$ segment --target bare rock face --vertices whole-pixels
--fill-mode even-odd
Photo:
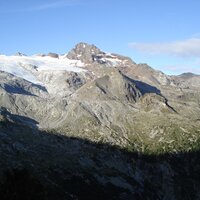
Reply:
[[[73,96],[76,98],[81,100],[86,99],[89,101],[91,100],[95,101],[99,101],[101,99],[105,99],[103,100],[109,99],[118,101],[125,102],[135,103],[142,95],[140,91],[136,86],[133,80],[129,79],[122,74],[117,70],[115,69],[111,69],[109,74],[107,70],[103,76],[87,83],[76,92]],[[90,95],[87,94],[92,94]]]
[[[82,62],[87,64],[88,63],[93,63],[94,61],[95,56],[99,55],[100,54],[105,54],[101,52],[101,50],[96,47],[97,46],[86,44],[88,43],[80,43],[76,45],[74,49],[73,49],[67,54],[67,58],[77,60],[81,60]]]
[[[139,80],[154,86],[166,85],[170,85],[171,83],[171,81],[170,76],[167,75],[160,71],[155,70],[151,67],[146,64],[140,63],[142,64],[132,65],[130,68],[129,66],[121,69],[126,75],[131,77],[134,79]]]
[[[55,53],[50,52],[50,54],[49,52],[47,56],[54,58],[59,58],[59,55]]]
[[[71,72],[69,78],[65,81],[68,83],[69,87],[69,88],[73,88],[75,90],[79,88],[83,85],[85,84],[86,80],[85,81],[84,77],[77,73]]]

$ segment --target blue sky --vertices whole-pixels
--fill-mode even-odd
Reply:
[[[129,56],[137,63],[146,63],[155,68],[163,71],[168,74],[177,74],[189,71],[200,74],[200,1],[198,0],[56,0],[36,0],[32,1],[28,0],[0,0],[0,53],[10,55],[19,51],[29,55],[37,53],[46,53],[50,52],[65,53],[75,46],[75,44],[82,41],[89,43],[94,44],[103,50],[109,52],[113,52]]]

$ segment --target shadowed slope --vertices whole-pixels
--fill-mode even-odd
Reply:
[[[51,133],[47,133],[33,130],[29,127],[16,124],[3,119],[0,124],[0,154],[1,152],[0,162],[1,166],[0,171],[0,196],[2,200],[7,199],[45,199],[57,199],[61,200],[68,199],[134,199],[138,200],[153,199],[182,199],[186,200],[193,199],[199,199],[200,171],[199,141],[196,141],[190,152],[183,152],[159,154],[145,153],[135,151],[131,151],[107,144],[95,143],[83,139],[73,138]]]

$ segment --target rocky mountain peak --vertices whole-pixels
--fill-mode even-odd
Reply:
[[[76,48],[74,48],[77,53],[86,52],[84,51],[89,52],[92,54],[97,54],[101,52],[101,50],[97,47],[95,45],[82,42],[78,43],[75,47]]]
[[[76,60],[80,60],[85,63],[90,63],[94,62],[94,57],[97,55],[104,54],[106,53],[104,53],[98,48],[94,45],[91,45],[86,43],[80,42],[82,43],[78,43],[67,55],[67,58]]]

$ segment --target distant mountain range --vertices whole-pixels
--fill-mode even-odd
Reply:
[[[176,76],[170,76],[154,69],[146,64],[137,64],[128,57],[112,53],[106,53],[93,45],[79,42],[69,53],[62,55],[51,53],[47,55],[41,54],[30,56],[20,53],[13,56],[0,55],[0,132],[2,156],[0,160],[2,164],[1,175],[5,170],[12,169],[11,175],[15,176],[22,169],[33,173],[44,187],[44,191],[40,191],[42,196],[47,191],[50,200],[50,189],[57,185],[53,195],[58,195],[52,199],[98,199],[91,191],[91,197],[88,192],[94,183],[98,194],[102,193],[102,198],[115,199],[200,199],[199,187],[200,179],[191,180],[182,185],[182,173],[188,173],[188,177],[193,176],[189,164],[185,164],[185,169],[180,172],[175,168],[179,165],[173,164],[170,156],[174,155],[178,160],[180,152],[183,163],[187,152],[198,152],[200,137],[200,76],[190,73],[186,73]],[[195,153],[194,161],[196,173],[200,168],[200,164]],[[190,198],[182,194],[182,188],[189,187],[188,194],[194,196]],[[146,161],[146,156],[150,156],[154,161]],[[156,177],[156,173],[160,174],[162,179]],[[63,193],[60,197],[57,192]],[[169,157],[162,159],[164,155]],[[45,159],[44,164],[39,165]],[[75,187],[79,187],[76,192]]]

